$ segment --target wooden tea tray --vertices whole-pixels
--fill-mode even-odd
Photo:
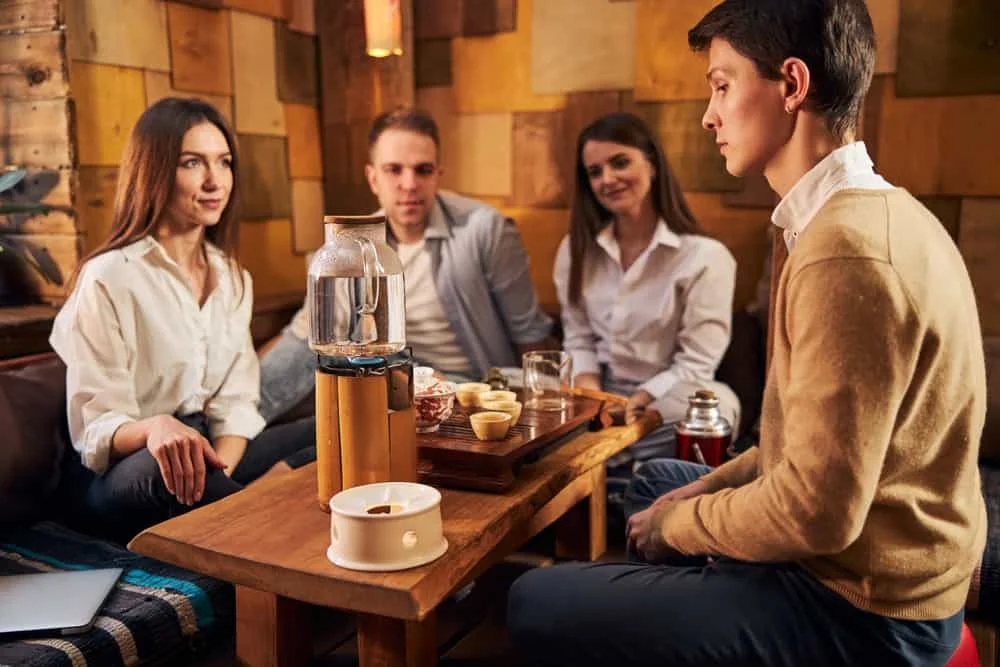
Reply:
[[[480,410],[476,408],[466,408],[456,404],[452,416],[440,425],[437,432],[416,435],[419,461],[418,476],[421,482],[433,485],[504,493],[514,483],[518,468],[534,455],[542,454],[542,448],[560,445],[574,435],[587,429],[591,421],[598,417],[606,401],[596,397],[574,395],[567,397],[568,407],[563,412],[522,409],[519,421],[503,440],[481,441],[475,435],[469,422],[469,415]]]

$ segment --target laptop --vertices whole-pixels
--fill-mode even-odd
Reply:
[[[0,635],[15,634],[60,634],[64,635],[81,633],[89,630],[103,603],[123,572],[122,568],[101,569],[6,575],[0,576]]]

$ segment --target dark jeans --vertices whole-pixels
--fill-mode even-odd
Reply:
[[[725,558],[693,565],[621,563],[590,564],[574,563],[532,570],[515,581],[509,594],[508,627],[513,643],[533,665],[696,667],[805,667],[870,665],[929,667],[945,664],[959,643],[964,612],[942,621],[901,621],[862,611],[823,585],[795,563],[746,563]],[[640,467],[625,496],[630,513],[645,508],[660,495],[698,477],[708,468],[676,460],[653,460]]]
[[[315,419],[310,417],[293,422],[267,428],[248,443],[245,453],[229,477],[218,469],[206,470],[205,488],[201,500],[192,506],[182,505],[166,488],[157,463],[148,450],[144,448],[115,463],[102,475],[90,475],[78,489],[83,497],[84,513],[94,530],[106,537],[124,543],[143,529],[172,517],[213,502],[238,491],[265,473],[275,464],[283,460],[294,469],[315,460]],[[179,417],[182,422],[208,436],[207,425],[202,414]]]

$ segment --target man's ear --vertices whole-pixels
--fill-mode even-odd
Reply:
[[[800,58],[788,58],[782,64],[780,72],[784,88],[784,101],[785,111],[790,114],[800,109],[806,103],[811,83],[811,74],[806,64]]]
[[[376,184],[376,168],[371,164],[369,163],[365,165],[365,176],[370,188],[371,192],[377,195]]]

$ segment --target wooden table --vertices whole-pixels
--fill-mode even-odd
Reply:
[[[429,667],[437,664],[435,609],[454,592],[490,568],[547,526],[554,524],[558,556],[593,560],[605,551],[605,461],[656,426],[647,420],[636,424],[583,433],[524,469],[510,493],[496,494],[442,489],[442,512],[449,549],[440,559],[421,567],[393,573],[356,572],[336,567],[326,558],[331,518],[317,507],[314,464],[279,477],[262,480],[237,494],[155,526],[138,535],[129,546],[133,551],[236,584],[236,651],[238,664],[269,666],[309,664],[308,604],[336,608],[357,613],[358,648],[361,667]]]

